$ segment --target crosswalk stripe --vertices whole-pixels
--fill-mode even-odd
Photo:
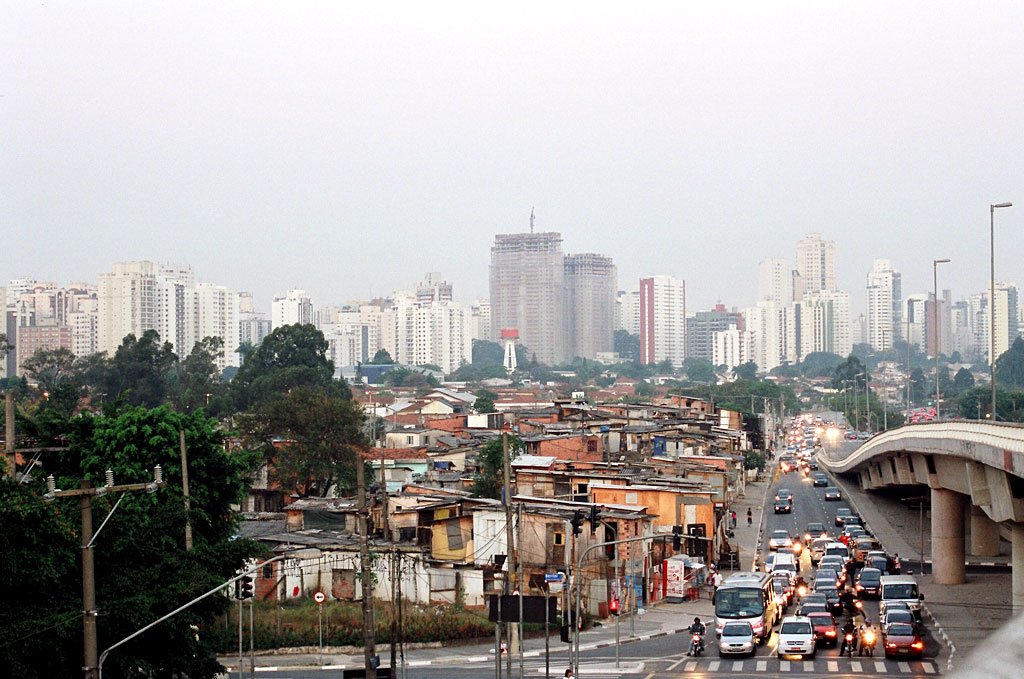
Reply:
[[[852,661],[851,664],[851,672],[859,673],[863,671],[862,664],[858,661]]]
[[[709,665],[708,669],[710,672],[714,672],[718,670],[721,663],[720,662],[720,661],[715,660],[717,661],[712,661]]]
[[[875,673],[887,673],[887,668],[885,663],[881,661],[875,661],[874,666],[875,664]]]
[[[834,660],[828,660],[827,663],[827,667],[829,672],[838,672],[838,662]]]
[[[909,673],[911,670],[909,663],[905,662],[899,662],[898,665],[901,672]]]
[[[756,671],[763,672],[767,670],[767,661],[761,660],[762,661],[757,661],[756,666]]]
[[[697,665],[697,662],[693,661],[686,663],[684,670],[686,672],[694,672]]]
[[[807,662],[803,663],[803,671],[806,672],[812,672],[815,670],[814,663],[812,662]]]
[[[930,663],[922,663],[922,666],[926,674],[931,674],[935,673],[935,670],[934,666]]]
[[[780,671],[790,671],[790,661],[782,660],[784,661],[780,661]]]
[[[733,668],[732,668],[734,672],[738,672],[743,670],[743,666],[744,664],[742,660],[738,660],[733,662]]]

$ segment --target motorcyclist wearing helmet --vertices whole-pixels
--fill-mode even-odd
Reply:
[[[704,645],[704,637],[706,633],[706,627],[701,621],[699,617],[695,617],[693,623],[689,626],[688,631],[691,635],[700,635],[700,642],[699,651],[702,652],[705,650]],[[686,655],[692,655],[695,649],[693,647],[693,641],[691,641],[691,648]]]
[[[857,639],[857,628],[851,616],[844,624],[842,630],[842,644],[840,648],[840,656],[849,648],[851,651],[856,649]],[[852,634],[852,640],[848,641],[847,637]]]

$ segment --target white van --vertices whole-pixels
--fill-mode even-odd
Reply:
[[[799,566],[795,555],[791,554],[783,553],[781,554],[776,554],[772,564],[771,572],[786,571],[790,572],[794,578],[799,572]]]
[[[849,548],[841,542],[831,542],[825,546],[824,556],[840,555],[845,561],[851,560],[851,554]]]
[[[885,575],[880,578],[880,606],[881,616],[885,614],[887,604],[893,602],[904,602],[916,616],[920,619],[921,607],[924,595],[920,593],[917,582],[914,577],[907,575]]]

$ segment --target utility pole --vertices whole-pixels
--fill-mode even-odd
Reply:
[[[96,619],[98,615],[95,596],[94,541],[120,502],[120,498],[94,535],[93,530],[92,497],[113,493],[143,490],[153,492],[164,485],[161,466],[157,465],[154,469],[154,480],[149,483],[142,483],[115,485],[112,470],[106,470],[106,484],[98,488],[92,487],[92,482],[87,479],[80,480],[78,489],[66,491],[56,489],[53,475],[48,476],[47,481],[48,490],[43,497],[48,502],[59,497],[78,497],[80,502],[81,526],[83,627],[83,679],[95,679],[99,674]]]
[[[392,549],[390,564],[390,572],[392,603],[392,611],[391,622],[389,627],[390,635],[390,665],[392,676],[396,676],[396,670],[397,666],[396,662],[397,622],[397,613],[398,609],[396,591],[396,579],[401,575],[396,573],[396,565],[397,549]]]
[[[15,425],[14,394],[9,388],[5,393],[5,461],[8,477],[12,482],[15,480],[16,468],[15,439]]]
[[[186,514],[185,519],[185,547],[186,551],[191,551],[193,546],[193,537],[190,513],[190,500],[188,476],[187,451],[185,439],[185,432],[182,428],[179,432],[180,436],[180,448],[182,471],[182,481],[184,505]]]
[[[503,478],[503,501],[506,521],[505,526],[508,570],[506,575],[513,576],[517,573],[517,559],[515,553],[514,530],[512,511],[512,500],[511,471],[507,432],[502,431]],[[507,667],[508,676],[511,677],[511,654],[514,652],[511,635],[512,626],[505,624],[505,629],[508,636],[508,642],[507,652],[508,656]],[[504,580],[504,594],[510,594],[510,580],[508,576]]]
[[[367,679],[376,679],[376,668],[373,663],[375,652],[372,575],[370,566],[369,543],[369,521],[364,462],[361,456],[357,455],[356,462],[359,511],[358,529],[360,536],[360,559],[363,623],[365,675]]]

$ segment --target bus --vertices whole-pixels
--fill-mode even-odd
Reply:
[[[742,620],[750,623],[756,637],[762,643],[770,636],[772,627],[779,621],[779,608],[770,574],[754,572],[733,574],[716,591],[714,598],[716,634],[720,636],[725,621]]]

